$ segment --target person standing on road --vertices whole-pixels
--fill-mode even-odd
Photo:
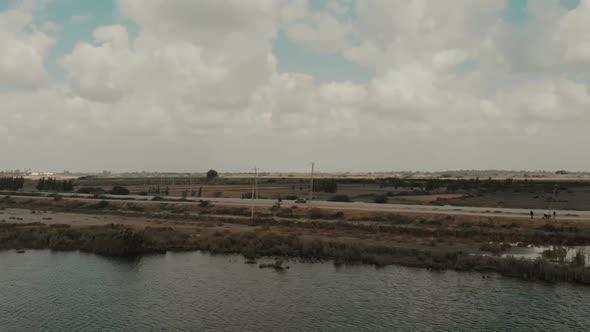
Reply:
[[[531,219],[535,218],[534,217],[534,213],[531,209],[530,214]]]
[[[556,211],[553,211],[553,218],[556,219]]]

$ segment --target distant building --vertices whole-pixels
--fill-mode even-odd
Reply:
[[[56,173],[51,172],[47,172],[33,171],[35,172],[31,172],[27,175],[32,176],[52,176]]]

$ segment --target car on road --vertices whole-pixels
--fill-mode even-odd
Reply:
[[[306,203],[306,199],[302,198],[299,198],[295,200],[295,203]]]

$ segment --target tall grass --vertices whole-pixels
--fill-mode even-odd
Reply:
[[[170,227],[146,228],[142,230],[136,230],[118,225],[111,225],[80,228],[74,228],[64,225],[49,227],[39,223],[31,224],[14,224],[0,223],[0,249],[14,249],[19,248],[65,250],[81,250],[109,256],[132,255],[170,250],[204,250],[212,253],[229,254],[241,254],[250,259],[266,256],[296,258],[311,261],[333,260],[337,264],[369,264],[380,266],[394,264],[435,269],[451,269],[461,271],[487,271],[524,279],[554,281],[566,281],[590,284],[590,268],[584,267],[586,258],[575,258],[573,264],[557,264],[541,259],[533,261],[510,258],[475,256],[460,252],[443,253],[443,252],[386,246],[354,241],[339,242],[315,238],[308,238],[293,234],[285,235],[270,231],[244,232],[217,231],[203,236],[195,237]]]

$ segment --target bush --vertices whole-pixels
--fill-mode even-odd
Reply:
[[[508,243],[484,243],[478,250],[490,252],[497,255],[511,248],[511,245]]]
[[[542,253],[543,257],[552,260],[560,261],[565,259],[567,255],[567,249],[566,249],[562,247],[553,247],[553,248],[546,250],[545,249]]]
[[[581,249],[578,249],[573,259],[572,264],[575,266],[581,267],[585,267],[586,263],[586,254],[585,250]]]
[[[79,188],[76,192],[78,193],[85,194],[89,194],[98,195],[105,194],[106,192],[104,189],[96,187],[81,187],[83,188]]]
[[[349,196],[345,195],[334,195],[330,200],[330,201],[335,202],[352,202],[352,201]]]
[[[338,186],[336,180],[332,179],[319,179],[314,182],[313,187],[313,191],[316,192],[336,193],[338,189]]]
[[[325,216],[321,209],[315,208],[314,208],[309,211],[309,215],[310,219],[324,219]]]
[[[96,209],[107,209],[112,207],[108,201],[101,200],[103,201],[101,201],[94,205],[92,207]]]
[[[122,186],[114,186],[110,192],[110,194],[117,195],[129,195],[129,193],[130,193],[128,189]]]
[[[344,212],[338,211],[340,212],[337,212],[330,217],[333,219],[345,219],[345,215]]]
[[[210,201],[203,200],[199,202],[198,206],[201,207],[210,207],[213,205],[210,202]]]
[[[388,199],[389,198],[385,195],[377,195],[375,198],[375,203],[377,203],[382,204],[387,203]]]

